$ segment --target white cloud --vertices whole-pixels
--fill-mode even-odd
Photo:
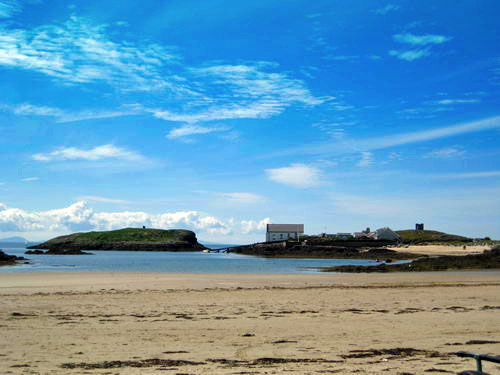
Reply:
[[[230,193],[217,193],[217,195],[230,202],[241,204],[252,204],[259,203],[265,201],[265,197],[262,196],[257,194],[245,192],[234,192]]]
[[[24,178],[20,181],[26,182],[30,182],[37,181],[40,179],[37,177],[30,177],[26,178]]]
[[[372,152],[366,151],[365,152],[361,152],[361,159],[357,164],[357,166],[362,167],[371,167],[374,163],[374,157]]]
[[[130,201],[103,197],[97,196],[81,196],[76,199],[80,201],[91,202],[100,202],[104,203],[123,204],[130,203]]]
[[[437,150],[424,154],[424,158],[450,159],[464,156],[465,155],[465,151],[457,148],[455,147],[447,147]]]
[[[241,226],[243,235],[244,234],[257,233],[261,233],[265,231],[267,226],[267,224],[271,223],[271,219],[269,218],[265,218],[264,220],[258,221],[248,220],[250,221],[241,221]]]
[[[410,61],[410,62],[430,55],[429,51],[425,49],[422,49],[418,50],[408,50],[404,51],[392,50],[389,51],[389,55],[394,56],[398,58],[403,60]]]
[[[187,229],[195,231],[197,234],[202,233],[228,235],[236,231],[242,233],[248,233],[250,229],[261,229],[269,219],[265,219],[261,221],[242,221],[238,226],[231,220],[227,221],[196,211],[184,211],[153,214],[137,211],[107,212],[96,212],[81,201],[64,208],[45,211],[29,212],[21,209],[13,208],[0,204],[0,231],[11,232],[34,232],[65,233],[77,231],[100,230],[112,230],[127,227],[145,227],[164,229]]]
[[[266,169],[265,171],[269,179],[275,182],[299,188],[305,188],[314,187],[320,185],[321,171],[315,167],[297,163],[298,164],[293,164],[288,167],[270,169]]]
[[[185,125],[180,127],[172,129],[168,134],[166,138],[173,139],[189,136],[202,134],[206,134],[214,132],[222,132],[231,129],[227,127],[208,127],[196,125]]]
[[[397,34],[393,35],[393,38],[396,42],[409,44],[414,45],[424,46],[430,44],[441,44],[448,41],[453,38],[440,35],[427,34],[425,35],[416,35],[408,33],[403,34]]]
[[[145,157],[135,151],[131,151],[108,144],[107,145],[97,146],[91,149],[81,149],[74,147],[65,147],[57,149],[55,151],[48,153],[38,153],[31,156],[35,160],[45,162],[52,161],[75,160],[84,160],[95,161],[105,159],[117,159],[129,161],[144,161]]]
[[[375,13],[380,15],[384,15],[392,11],[395,11],[400,9],[400,7],[399,5],[391,4],[387,4],[387,5],[374,11]]]

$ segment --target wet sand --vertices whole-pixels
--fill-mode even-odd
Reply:
[[[456,272],[442,273],[354,275],[350,274],[288,275],[214,275],[115,273],[50,273],[0,274],[0,374],[275,374],[287,372],[298,374],[352,373],[387,374],[421,374],[425,372],[456,372],[474,368],[474,361],[456,357],[451,353],[461,350],[500,355],[500,272]],[[485,370],[493,374],[500,370],[499,365],[485,364]]]

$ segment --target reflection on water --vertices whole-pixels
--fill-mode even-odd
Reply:
[[[91,251],[94,255],[24,255],[26,249],[3,249],[10,255],[24,256],[31,260],[31,264],[22,264],[15,266],[8,266],[0,267],[0,272],[36,272],[59,271],[130,272],[158,272],[181,273],[255,273],[278,274],[303,273],[316,273],[317,271],[309,269],[301,269],[301,267],[318,267],[342,265],[374,265],[376,261],[366,260],[336,259],[288,259],[264,258],[232,254],[223,254],[195,252],[149,252],[127,251]]]

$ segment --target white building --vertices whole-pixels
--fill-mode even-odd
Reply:
[[[266,237],[266,242],[268,242],[292,239],[299,239],[300,234],[304,234],[304,224],[267,224]]]

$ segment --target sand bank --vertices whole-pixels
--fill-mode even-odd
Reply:
[[[70,273],[0,274],[0,327],[2,331],[0,342],[0,373],[25,374],[266,374],[292,372],[297,374],[357,372],[375,374],[421,373],[440,370],[455,372],[473,368],[473,362],[449,354],[459,350],[500,353],[500,343],[492,343],[500,338],[500,273],[450,273],[367,275],[335,274],[307,275],[218,275]],[[484,365],[491,374],[499,370],[496,365]]]
[[[404,252],[434,256],[443,255],[460,255],[477,254],[481,253],[485,250],[489,250],[491,246],[479,245],[464,246],[444,245],[412,245],[407,247],[389,247],[389,249]]]

